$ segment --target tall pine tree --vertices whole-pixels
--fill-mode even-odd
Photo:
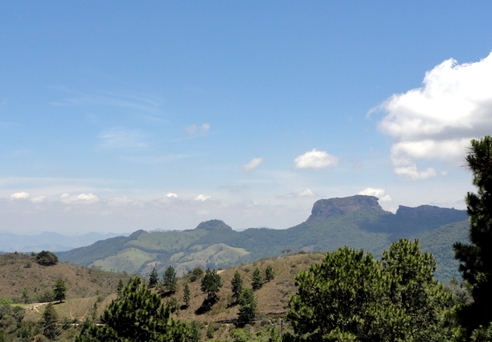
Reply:
[[[471,335],[474,329],[480,326],[487,327],[492,321],[492,139],[489,135],[481,139],[471,141],[471,147],[466,159],[467,165],[473,174],[473,183],[477,188],[477,193],[467,193],[466,200],[468,214],[470,218],[470,228],[469,232],[470,244],[454,243],[455,258],[460,261],[460,270],[464,280],[471,285],[474,302],[462,307],[458,314],[459,320],[464,329],[467,336]]]

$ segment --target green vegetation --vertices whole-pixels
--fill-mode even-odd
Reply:
[[[222,286],[223,286],[222,281],[220,276],[215,269],[213,270],[207,269],[203,278],[201,282],[201,288],[202,292],[207,294],[207,299],[210,301],[215,302],[218,298],[217,294]]]
[[[254,293],[252,289],[244,289],[241,293],[239,300],[238,319],[237,324],[242,327],[247,324],[251,323],[255,320],[258,315],[257,302]]]
[[[262,258],[279,256],[286,251],[333,251],[344,245],[357,249],[362,249],[378,257],[398,237],[421,240],[423,250],[434,253],[438,264],[436,277],[443,281],[448,281],[453,277],[458,277],[457,264],[447,242],[440,243],[434,231],[440,229],[440,234],[456,238],[451,242],[460,241],[466,243],[468,239],[461,226],[448,226],[467,219],[466,211],[426,206],[421,206],[416,208],[400,207],[395,215],[385,211],[378,205],[376,197],[356,195],[351,197],[320,200],[314,204],[311,216],[303,223],[289,229],[282,230],[268,229],[249,229],[239,232],[234,230],[221,221],[213,220],[201,223],[196,229],[183,231],[150,232],[138,231],[128,237],[113,238],[98,242],[90,246],[58,254],[61,261],[75,263],[87,266],[93,265],[106,270],[125,271],[131,274],[137,273],[146,276],[155,268],[160,275],[170,266],[174,267],[178,277],[184,275],[196,267],[205,268],[225,268],[258,260]],[[447,234],[442,234],[445,224]]]
[[[243,281],[241,276],[238,271],[236,271],[232,280],[231,281],[232,298],[235,304],[236,303],[238,302],[242,292],[243,292]]]
[[[465,281],[470,285],[473,302],[464,305],[459,309],[458,318],[464,330],[464,337],[468,339],[471,335],[475,340],[489,340],[492,332],[492,237],[492,139],[489,135],[480,140],[472,140],[470,151],[466,158],[468,167],[473,173],[473,183],[477,188],[477,193],[468,193],[466,197],[467,211],[470,217],[470,227],[469,232],[471,243],[465,244],[458,242],[454,245],[455,254],[460,263],[460,271]]]
[[[44,251],[39,252],[36,257],[36,262],[40,265],[45,266],[49,266],[56,265],[58,262],[58,257],[54,254],[48,251]]]
[[[61,303],[65,300],[67,288],[65,283],[61,278],[59,279],[58,279],[56,283],[53,291],[54,293],[54,300],[59,301],[59,303]]]
[[[149,288],[153,288],[157,286],[158,282],[158,274],[155,268],[156,267],[154,267],[151,272],[149,278],[149,282],[148,284]]]
[[[262,287],[264,283],[264,279],[259,269],[257,268],[256,267],[253,273],[251,285],[253,290],[257,290],[261,288]]]
[[[298,289],[290,301],[288,317],[292,324],[294,332],[286,336],[286,341],[322,341],[326,340],[389,341],[448,341],[451,333],[445,317],[451,297],[433,277],[435,264],[431,255],[420,251],[417,241],[400,240],[392,245],[383,255],[383,260],[379,261],[368,254],[345,247],[337,251],[328,253],[321,264],[312,265],[308,270],[300,273],[296,278]]]
[[[177,281],[175,269],[171,266],[169,266],[166,270],[163,275],[163,287],[166,292],[173,294],[176,292],[177,288]]]
[[[171,318],[171,310],[169,306],[164,306],[161,301],[160,297],[153,293],[144,285],[139,277],[132,278],[128,285],[122,289],[122,297],[111,302],[101,317],[101,321],[105,324],[100,326],[91,325],[83,330],[77,339],[78,342],[89,341],[146,341],[150,342],[159,341],[185,341],[190,332],[190,328],[187,324],[175,320]]]

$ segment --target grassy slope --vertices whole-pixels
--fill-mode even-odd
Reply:
[[[13,298],[21,298],[23,289],[26,289],[30,295],[34,296],[47,290],[52,290],[57,280],[61,278],[66,282],[67,290],[66,299],[91,297],[115,292],[118,283],[121,278],[125,282],[129,277],[122,274],[93,269],[62,263],[52,266],[40,266],[34,261],[34,257],[24,254],[8,253],[10,254],[0,255],[0,297]]]

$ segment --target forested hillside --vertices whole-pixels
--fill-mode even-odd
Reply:
[[[465,228],[467,217],[465,211],[425,205],[414,208],[400,207],[395,214],[383,210],[379,205],[377,197],[357,195],[351,197],[320,200],[314,204],[310,217],[303,223],[288,229],[278,230],[263,228],[253,228],[238,232],[220,220],[214,220],[201,223],[195,229],[182,231],[148,232],[140,230],[127,237],[118,237],[100,241],[92,245],[57,254],[61,260],[85,266],[95,266],[102,269],[138,273],[147,276],[153,268],[162,271],[171,265],[177,270],[178,274],[185,274],[197,266],[204,268],[223,268],[257,260],[261,258],[279,256],[288,251],[331,251],[343,246],[363,249],[377,256],[394,241],[399,238],[421,238],[424,250],[435,253],[438,261],[438,278],[446,280],[453,276],[458,276],[456,265],[449,250],[439,247],[454,241],[467,241]]]

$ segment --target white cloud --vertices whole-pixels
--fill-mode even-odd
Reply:
[[[31,202],[34,203],[40,203],[45,201],[46,200],[46,196],[40,195],[41,196],[36,196],[31,198]]]
[[[17,192],[10,195],[10,199],[13,200],[26,199],[30,197],[30,194],[26,192]]]
[[[259,157],[261,158],[254,158],[246,164],[242,165],[242,169],[247,172],[254,170],[256,168],[262,163],[263,159],[263,158]]]
[[[210,128],[210,126],[208,123],[204,123],[200,125],[198,125],[194,124],[186,127],[185,130],[188,134],[200,134],[205,135],[209,132]]]
[[[416,165],[408,165],[410,166],[396,167],[394,169],[395,174],[404,178],[410,179],[412,180],[425,179],[433,177],[437,175],[436,170],[433,168],[428,168],[422,171],[418,171]]]
[[[196,201],[202,201],[202,202],[212,198],[211,196],[207,196],[202,194],[199,194],[198,196],[193,199]]]
[[[145,138],[143,133],[137,130],[129,130],[122,127],[114,127],[104,131],[100,134],[100,138],[102,141],[101,145],[106,148],[113,149],[129,148],[132,149],[141,149],[146,147],[147,145],[144,138]]]
[[[458,165],[463,164],[467,146],[472,138],[478,138],[488,134],[492,131],[492,66],[492,53],[487,57],[479,62],[458,64],[456,60],[450,59],[445,61],[426,73],[422,87],[410,90],[403,94],[394,95],[379,107],[388,113],[380,122],[379,127],[380,131],[391,136],[395,140],[391,150],[391,160],[397,175],[413,179],[419,179],[433,177],[438,174],[432,167],[422,171],[417,170],[416,161],[423,159],[442,161]]]
[[[374,196],[379,198],[379,200],[385,202],[392,201],[391,195],[385,194],[385,190],[381,188],[372,188],[370,187],[363,190],[358,193],[359,195]]]
[[[166,197],[171,198],[176,198],[179,196],[175,193],[168,193],[167,192]]]
[[[331,155],[324,151],[318,151],[317,149],[313,149],[313,150],[305,153],[295,158],[294,162],[296,168],[309,168],[317,170],[323,169],[328,167],[337,166],[339,163],[339,158],[335,156]]]
[[[83,193],[78,195],[71,195],[67,193],[65,193],[60,196],[60,200],[64,203],[68,204],[73,203],[84,203],[88,204],[98,202],[99,198],[95,195],[91,194],[87,194]]]

